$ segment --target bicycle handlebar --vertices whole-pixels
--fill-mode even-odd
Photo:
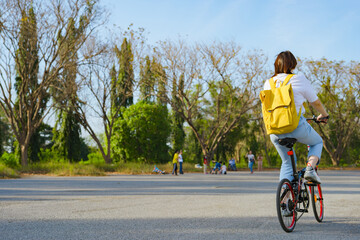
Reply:
[[[326,117],[324,117],[320,118],[320,121],[318,121],[316,116],[314,114],[312,118],[307,118],[307,120],[306,118],[307,122],[314,121],[314,122],[319,124],[321,123],[325,123],[326,125],[327,121],[323,121],[329,119],[329,115]]]

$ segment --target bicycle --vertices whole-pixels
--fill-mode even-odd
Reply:
[[[278,218],[281,226],[285,232],[291,232],[294,230],[296,223],[304,213],[308,212],[310,199],[312,203],[314,216],[318,222],[322,222],[324,215],[324,201],[320,183],[305,182],[304,179],[305,167],[297,172],[296,169],[293,147],[298,140],[294,138],[284,138],[279,140],[279,144],[288,147],[289,151],[286,153],[290,156],[292,165],[294,180],[290,182],[288,179],[282,179],[278,185],[276,199],[276,205]],[[319,121],[318,122],[314,115],[313,118],[307,119],[308,122],[313,121],[317,123],[325,122],[323,121]],[[309,192],[311,193],[311,197],[310,197]],[[317,168],[315,170],[317,173]]]

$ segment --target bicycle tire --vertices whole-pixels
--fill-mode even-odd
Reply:
[[[278,218],[279,221],[281,226],[285,232],[291,232],[294,230],[296,223],[296,214],[295,207],[296,209],[295,200],[295,194],[292,185],[288,179],[284,179],[280,181],[280,182],[277,189],[276,201],[276,205]]]
[[[318,222],[322,222],[324,215],[324,205],[321,187],[320,184],[318,184],[314,186],[311,186],[311,198],[313,209],[314,215],[316,219]]]

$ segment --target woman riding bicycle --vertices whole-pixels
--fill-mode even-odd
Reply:
[[[270,134],[270,138],[278,152],[282,160],[282,163],[280,171],[280,180],[286,178],[291,181],[293,180],[293,171],[290,157],[287,154],[288,148],[279,144],[279,139],[286,138],[295,138],[301,143],[309,145],[308,160],[306,171],[304,176],[306,180],[321,184],[320,178],[314,170],[319,163],[321,156],[323,144],[322,138],[319,135],[311,126],[302,115],[306,111],[301,107],[306,100],[321,114],[317,118],[318,121],[326,122],[327,120],[328,114],[324,108],[310,82],[304,75],[293,75],[288,83],[291,84],[293,92],[294,100],[297,112],[302,111],[299,123],[296,129],[290,133],[275,135],[277,134]],[[296,58],[294,56],[289,50],[279,53],[274,63],[275,71],[273,78],[277,88],[295,68],[297,64]],[[266,80],[264,86],[264,90],[270,90],[271,88],[269,80]]]

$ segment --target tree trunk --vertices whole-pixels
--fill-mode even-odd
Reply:
[[[28,164],[28,145],[24,144],[21,144],[20,148],[21,150],[21,165],[23,166],[27,166]]]
[[[333,155],[332,153],[330,156],[333,166],[338,166],[340,161],[340,157],[336,154]]]
[[[268,150],[266,146],[266,142],[265,145],[264,149],[267,162],[269,167],[271,166],[271,160],[269,155]]]
[[[325,141],[327,140],[325,140],[324,143],[323,148],[324,146],[324,148],[328,153],[332,162],[333,166],[338,166],[340,161],[340,157],[341,158],[337,152],[332,150],[332,148],[327,146],[331,145]],[[323,135],[322,138],[324,139]]]
[[[210,162],[212,159],[212,158],[211,154],[207,151],[205,150],[207,149],[202,149],[203,154],[206,158],[207,160],[207,162],[206,167],[204,163],[204,174],[208,173],[206,172],[209,171],[210,167]]]
[[[105,157],[104,156],[105,161],[107,164],[111,164],[112,163],[111,154],[111,137],[112,136],[108,137],[107,144],[107,153]]]
[[[113,163],[112,162],[112,161],[109,155],[106,155],[104,158],[106,163],[109,164]]]
[[[81,123],[82,125],[89,134],[93,140],[94,140],[98,147],[101,153],[103,158],[106,163],[111,163],[112,161],[111,156],[111,152],[110,148],[111,144],[110,139],[111,138],[107,137],[107,154],[105,154],[105,151],[99,139],[93,130],[90,125],[86,120],[83,113],[77,113],[81,120],[82,119]]]
[[[98,145],[100,151],[105,162],[105,163],[109,163],[107,164],[111,163],[111,161],[110,154],[108,153],[109,154],[105,154],[105,152],[100,143],[95,140]],[[109,150],[107,151],[109,152]]]

